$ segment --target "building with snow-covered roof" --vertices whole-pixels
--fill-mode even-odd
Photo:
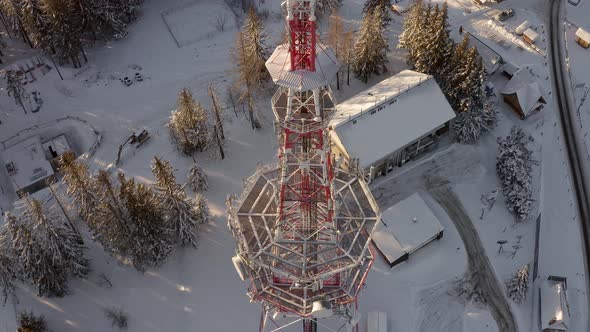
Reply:
[[[533,45],[538,39],[539,35],[536,31],[531,28],[527,28],[523,33],[523,40],[530,45]]]
[[[567,298],[567,290],[566,283],[562,281],[552,280],[547,279],[542,282],[539,289],[539,298],[541,313],[540,317],[541,331],[544,332],[549,332],[568,331],[570,324],[569,304]]]
[[[358,160],[358,164],[365,172],[369,181],[378,175],[384,174],[429,150],[435,146],[439,138],[449,131],[450,122],[456,115],[432,76],[409,70],[405,70],[338,104],[330,123],[334,154],[338,158],[343,157],[345,165],[351,160]]]
[[[39,136],[33,136],[14,145],[5,149],[2,153],[5,170],[9,178],[9,182],[11,183],[19,197],[38,191],[46,186],[46,182],[49,178],[54,176],[54,170],[47,159],[42,145]]]
[[[490,75],[496,72],[505,61],[503,59],[500,55],[479,38],[471,33],[467,32],[469,36],[469,47],[476,47],[480,56],[481,56],[484,67],[485,72]]]
[[[535,79],[529,69],[524,68],[517,71],[501,92],[504,98],[504,101],[510,105],[516,113],[518,113],[522,120],[527,117],[532,113],[541,109],[546,103],[543,90],[540,85]]]
[[[372,238],[378,250],[391,267],[407,260],[410,255],[434,240],[442,238],[444,230],[444,228],[419,194],[416,193],[383,212],[381,217],[382,222],[376,225]]]
[[[575,39],[578,44],[585,48],[589,48],[590,46],[590,32],[587,31],[579,27],[576,31],[575,35]]]

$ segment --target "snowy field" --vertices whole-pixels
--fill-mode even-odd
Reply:
[[[444,237],[412,255],[409,261],[391,269],[378,256],[359,301],[362,315],[374,310],[387,312],[390,331],[498,331],[488,307],[469,301],[461,292],[461,282],[467,269],[467,253],[453,222],[424,186],[424,175],[444,177],[463,205],[478,234],[495,273],[494,277],[502,284],[519,267],[534,260],[536,218],[542,216],[540,276],[563,273],[568,276],[572,314],[572,331],[585,331],[585,290],[583,266],[576,261],[581,251],[571,204],[572,199],[551,97],[546,108],[523,122],[498,96],[495,102],[502,115],[499,127],[474,146],[455,145],[409,164],[372,185],[382,210],[419,191],[445,228]],[[237,30],[233,14],[222,0],[168,1],[146,0],[139,20],[131,26],[127,38],[88,50],[89,63],[80,69],[61,68],[66,80],[61,81],[54,70],[26,88],[42,92],[45,103],[39,113],[25,115],[3,92],[0,96],[0,140],[5,140],[25,128],[66,116],[76,116],[88,121],[102,134],[102,143],[90,160],[93,169],[113,166],[119,144],[133,132],[146,128],[153,136],[143,147],[124,150],[121,166],[114,168],[147,183],[154,181],[148,164],[155,155],[172,161],[178,179],[182,181],[193,160],[180,156],[171,144],[165,123],[175,103],[177,92],[183,87],[190,87],[196,99],[208,107],[207,86],[213,83],[222,94],[231,80],[230,50]],[[276,158],[277,143],[269,103],[274,87],[259,100],[263,130],[251,131],[248,121],[228,108],[225,113],[227,158],[221,161],[212,150],[199,154],[197,160],[209,177],[209,191],[205,193],[212,215],[211,223],[201,228],[199,249],[178,249],[162,267],[141,273],[110,258],[97,243],[87,241],[93,270],[88,280],[72,280],[71,294],[61,299],[36,298],[33,287],[19,284],[16,301],[0,308],[0,332],[13,332],[15,328],[15,311],[31,310],[44,315],[53,331],[109,331],[114,329],[104,315],[104,308],[121,308],[129,313],[129,331],[257,331],[261,307],[247,302],[246,285],[239,280],[230,259],[234,252],[234,242],[226,228],[225,199],[227,194],[240,192],[245,178],[253,173],[258,163],[268,163]],[[502,25],[489,20],[495,8],[478,6],[467,0],[449,1],[451,28],[457,40],[459,26],[489,41],[498,52],[521,67],[530,66],[547,92],[551,90],[547,64],[542,1],[505,2],[495,7],[518,6],[516,15]],[[520,124],[534,139],[530,145],[540,165],[535,167],[537,211],[530,220],[516,225],[506,209],[501,194],[491,210],[482,212],[481,195],[499,187],[495,168],[496,136],[505,136],[514,123]],[[401,17],[395,15],[390,31],[389,72],[364,84],[355,79],[336,93],[338,100],[343,100],[406,68],[404,52],[395,48],[402,23]],[[523,19],[532,20],[542,36],[535,49],[522,45],[511,32]],[[510,306],[521,331],[535,330],[532,297],[523,304]],[[341,13],[350,28],[357,30],[364,0],[346,0]],[[271,13],[266,22],[273,43],[280,38],[285,22],[271,14],[278,11],[278,1],[267,0],[265,4]],[[30,56],[31,52],[20,43],[10,43],[9,62]],[[147,79],[125,88],[118,79],[139,72]],[[506,78],[496,73],[491,79],[499,92],[507,82]],[[228,17],[223,32],[215,27],[217,17]],[[498,240],[506,240],[506,252],[498,253]],[[4,195],[0,204],[6,209],[13,199]],[[101,273],[110,279],[112,288],[101,281]],[[588,17],[577,14],[573,19],[580,21]],[[326,32],[325,19],[319,26]],[[367,323],[362,319],[361,332]]]

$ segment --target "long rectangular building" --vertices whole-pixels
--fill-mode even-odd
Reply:
[[[400,166],[424,152],[432,148],[440,137],[449,131],[451,121],[456,115],[432,76],[409,70],[405,70],[336,105],[336,111],[330,123],[333,151],[337,158],[343,157],[345,165],[354,159],[358,159],[358,164],[364,171],[369,181],[380,174],[384,174],[396,167]]]

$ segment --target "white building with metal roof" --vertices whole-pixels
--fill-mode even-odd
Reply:
[[[373,233],[372,238],[377,248],[388,264],[392,267],[408,259],[410,255],[434,240],[442,238],[445,229],[419,194],[416,193],[383,212],[381,217],[382,222],[377,224]]]
[[[405,70],[336,105],[336,112],[330,122],[331,133],[334,144],[333,151],[337,158],[343,157],[345,165],[353,159],[358,159],[359,165],[370,180],[380,174],[384,174],[426,151],[432,148],[441,136],[449,131],[449,123],[456,115],[432,76],[409,70]]]

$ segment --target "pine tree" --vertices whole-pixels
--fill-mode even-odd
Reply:
[[[118,190],[109,173],[104,170],[99,170],[94,180],[93,186],[98,194],[96,206],[94,212],[88,220],[88,226],[94,238],[102,244],[106,252],[113,256],[117,256],[125,258],[129,256],[131,251],[131,247],[135,245],[135,241],[132,226],[131,228],[130,218],[119,195]]]
[[[532,158],[532,151],[528,149],[528,135],[517,125],[513,126],[509,135],[504,139],[498,138],[499,151],[497,158],[496,169],[500,179],[508,210],[513,213],[517,221],[526,220],[532,211],[534,201],[532,197],[533,192],[532,187],[532,167],[538,163]]]
[[[335,11],[329,16],[329,26],[326,40],[327,44],[334,52],[336,57],[341,61],[343,61],[345,51],[347,50],[343,49],[344,37],[344,28],[343,24],[342,19]],[[336,75],[337,90],[341,89],[340,88],[340,72],[338,71]]]
[[[88,222],[96,208],[97,203],[97,196],[92,178],[91,177],[87,166],[83,162],[76,160],[75,155],[69,151],[60,156],[60,170],[63,175],[62,181],[66,184],[67,188],[66,194],[71,197],[74,205],[78,210],[79,215],[84,221]]]
[[[46,16],[50,34],[49,43],[55,49],[57,58],[62,61],[71,60],[75,68],[81,66],[78,57],[82,52],[82,47],[81,36],[82,30],[80,26],[79,18],[74,11],[70,0],[39,0],[41,9],[45,18]]]
[[[148,267],[161,265],[172,251],[171,234],[172,230],[168,226],[165,221],[163,207],[159,202],[154,191],[149,187],[140,183],[136,183],[133,178],[128,179],[120,172],[118,176],[119,184],[119,195],[124,207],[128,213],[132,237],[133,241],[131,247],[130,258],[135,268],[143,272]]]
[[[336,9],[342,6],[342,0],[317,0],[316,4],[317,12],[321,14],[326,13],[332,11],[332,12]]]
[[[429,22],[423,22],[428,25],[420,29],[427,30],[422,35],[421,41],[419,44],[421,49],[419,52],[420,56],[415,61],[415,67],[417,71],[432,75],[436,78],[439,83],[445,79],[443,72],[446,64],[452,52],[453,42],[450,36],[450,31],[448,21],[448,7],[445,2],[441,9],[437,4],[435,7]],[[426,11],[430,10],[427,7]]]
[[[402,48],[408,50],[408,62],[412,68],[417,59],[418,44],[421,40],[421,35],[424,28],[425,28],[423,19],[424,15],[425,7],[422,0],[415,0],[405,18],[403,24],[403,30],[399,37],[399,41],[398,48]]]
[[[190,244],[196,248],[197,246],[197,228],[200,221],[198,211],[196,205],[187,196],[183,188],[176,183],[172,168],[168,161],[154,157],[152,168],[152,172],[156,179],[154,186],[159,202],[163,209],[166,222],[172,229],[174,240],[182,245]]]
[[[18,263],[12,245],[10,237],[6,229],[5,225],[0,231],[0,290],[5,304],[9,295],[13,294],[15,288],[14,283],[18,275]],[[15,217],[9,213],[4,217],[6,219]],[[4,224],[8,224],[7,220]]]
[[[195,162],[190,168],[187,176],[188,182],[188,186],[195,192],[203,190],[208,190],[208,182],[207,177],[205,173],[200,166]]]
[[[30,39],[34,47],[46,49],[50,47],[50,29],[47,18],[45,17],[38,0],[22,0],[21,5],[21,9],[22,23],[24,28],[27,32]]]
[[[21,106],[25,114],[27,114],[27,111],[24,105],[24,101],[27,97],[27,92],[22,83],[21,77],[13,70],[7,70],[5,74],[6,84],[6,90],[8,95],[14,98],[15,103]]]
[[[392,20],[391,15],[391,0],[367,0],[364,5],[363,12],[365,15],[372,12],[377,11],[381,12],[382,20],[381,24],[384,29],[389,25]]]
[[[440,81],[440,85],[442,90],[453,107],[456,107],[457,102],[453,101],[451,97],[460,94],[455,91],[462,79],[457,74],[458,68],[461,67],[465,60],[466,54],[469,48],[469,35],[465,34],[462,40],[459,44],[453,46],[449,59],[443,69],[442,75],[446,78]]]
[[[22,215],[24,222],[32,225],[32,233],[34,240],[39,246],[45,261],[42,260],[38,262],[42,271],[47,271],[50,273],[42,273],[39,280],[35,283],[38,285],[40,294],[54,294],[58,296],[66,293],[67,285],[61,285],[62,277],[62,273],[79,278],[86,278],[90,270],[88,259],[84,255],[85,248],[81,237],[65,223],[62,216],[57,213],[55,208],[45,208],[40,201],[33,199],[27,199],[27,208]],[[52,275],[58,276],[58,280],[51,280]],[[53,271],[53,269],[60,269],[64,271]]]
[[[519,304],[523,303],[526,299],[528,294],[529,278],[529,264],[526,264],[516,271],[512,278],[506,282],[506,289],[508,297],[515,302]]]
[[[388,44],[383,32],[381,11],[371,11],[366,14],[363,20],[360,33],[355,44],[355,56],[352,65],[353,70],[358,78],[363,82],[367,83],[370,76],[374,74],[379,74],[386,71],[385,65],[388,61],[386,52],[389,48]]]
[[[270,78],[268,71],[266,70],[265,63],[270,54],[269,49],[266,43],[268,39],[268,35],[265,30],[262,20],[256,13],[253,7],[250,7],[244,25],[242,29],[244,41],[244,48],[248,61],[248,65],[251,66],[252,82],[255,87],[259,87],[262,83]]]
[[[194,100],[191,93],[188,89],[184,88],[179,94],[177,102],[177,109],[172,112],[168,126],[169,126],[172,137],[180,151],[186,155],[190,155],[197,150],[204,151],[207,146],[209,138],[209,134],[207,126],[207,118],[205,110],[199,103]]]
[[[209,220],[209,209],[206,200],[203,195],[199,194],[197,194],[195,200],[195,209],[197,212],[197,219],[196,219],[198,224],[203,224],[208,222]]]
[[[260,71],[258,70],[256,65],[252,65],[252,60],[248,53],[246,48],[245,33],[240,31],[237,35],[236,40],[236,44],[232,51],[232,56],[235,67],[235,71],[237,78],[234,84],[236,91],[240,91],[238,102],[243,105],[247,105],[249,117],[252,129],[257,129],[261,127],[257,117],[254,96],[256,82],[260,82]]]

